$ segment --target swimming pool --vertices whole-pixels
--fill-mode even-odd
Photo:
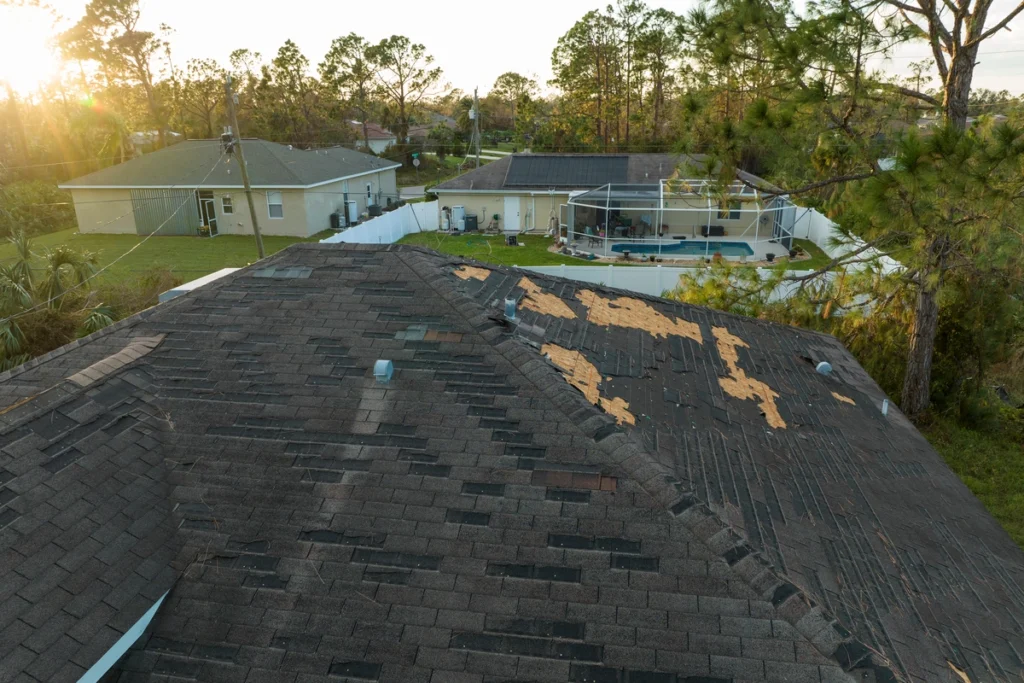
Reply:
[[[698,240],[690,241],[680,241],[664,242],[660,245],[661,255],[673,255],[710,256],[720,252],[723,256],[752,256],[755,252],[746,242],[727,242]],[[618,253],[629,250],[631,254],[659,254],[659,245],[655,243],[620,243],[612,245],[611,250]]]

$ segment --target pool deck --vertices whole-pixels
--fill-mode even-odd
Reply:
[[[704,246],[707,242],[727,244],[731,243],[746,244],[755,252],[745,258],[738,255],[723,254],[724,259],[734,261],[765,261],[767,253],[773,253],[777,257],[788,255],[787,250],[780,244],[767,241],[754,242],[750,240],[718,236],[705,239],[700,236],[683,241],[688,245],[697,244]],[[621,258],[621,251],[612,251],[613,245],[653,245],[658,243],[654,240],[605,239],[577,235],[577,239],[570,244],[578,250],[606,258]],[[692,261],[703,256],[690,253],[664,252],[659,256],[666,262],[675,260],[684,261]],[[682,240],[662,240],[663,245],[676,244]],[[657,252],[643,253],[642,256],[657,255]],[[714,256],[714,250],[709,250],[708,257]],[[635,257],[642,255],[634,252]]]

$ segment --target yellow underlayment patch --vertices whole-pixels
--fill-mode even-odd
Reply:
[[[833,391],[831,394],[834,398],[842,402],[852,405],[856,405],[855,401],[851,398],[838,393]]]
[[[642,300],[626,297],[619,297],[613,300],[605,299],[588,290],[577,292],[576,298],[581,301],[588,310],[587,320],[597,325],[605,326],[609,325],[644,330],[656,337],[667,337],[671,335],[689,338],[699,343],[704,343],[698,324],[688,321],[667,317]]]
[[[551,361],[562,370],[562,374],[569,383],[581,391],[589,402],[600,407],[615,418],[619,424],[635,424],[635,417],[628,411],[629,403],[618,397],[610,399],[601,396],[598,388],[601,381],[601,376],[596,367],[592,364],[579,352],[569,350],[555,344],[542,345],[541,353],[550,357]]]
[[[719,353],[729,370],[729,377],[719,378],[720,385],[724,391],[735,398],[746,400],[757,400],[770,426],[774,428],[786,428],[786,423],[781,416],[776,405],[778,394],[763,382],[747,376],[744,370],[739,367],[737,347],[747,348],[748,344],[740,338],[732,334],[725,327],[713,327],[712,331],[714,335]]]
[[[526,296],[520,303],[521,307],[538,313],[566,319],[575,319],[576,315],[561,298],[542,290],[542,288],[525,276],[518,282],[518,286],[526,292]]]
[[[964,683],[972,683],[972,682],[967,673],[962,669],[957,666],[953,663],[947,660],[947,663],[949,667],[960,680]]]
[[[490,270],[483,268],[464,265],[456,269],[454,273],[456,276],[464,280],[475,279],[482,281],[486,279],[490,274]]]

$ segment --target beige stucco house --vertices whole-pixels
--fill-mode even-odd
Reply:
[[[433,187],[429,191],[438,194],[440,207],[463,207],[465,213],[477,215],[480,228],[484,228],[498,215],[498,227],[507,232],[531,230],[547,231],[560,226],[581,233],[588,229],[600,230],[608,211],[633,214],[651,224],[660,224],[664,238],[700,236],[703,226],[715,226],[724,237],[751,237],[758,233],[771,237],[774,217],[764,199],[741,181],[760,187],[768,186],[764,179],[738,170],[737,192],[725,193],[728,199],[712,198],[713,192],[692,186],[704,179],[691,180],[707,162],[702,155],[634,153],[630,154],[512,154]],[[595,197],[609,188],[615,188],[616,195]],[[692,178],[688,181],[676,181],[672,178]]]
[[[252,223],[241,179],[237,156],[226,154],[220,140],[190,140],[66,182],[59,187],[72,193],[80,232],[87,233],[121,233],[145,235],[252,234]],[[256,139],[242,141],[259,225],[263,234],[307,237],[331,227],[331,214],[338,212],[344,216],[362,216],[370,205],[384,205],[399,200],[395,171],[401,164],[341,147],[312,151]]]

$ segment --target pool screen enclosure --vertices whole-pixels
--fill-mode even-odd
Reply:
[[[724,188],[704,179],[685,180],[671,179],[648,184],[609,184],[570,196],[564,225],[569,242],[602,249],[605,256],[630,251],[634,254],[676,256],[708,256],[717,253],[730,257],[775,253],[788,253],[792,246],[795,207],[786,195],[772,195],[738,181]],[[683,246],[683,240],[694,240]],[[622,245],[635,245],[632,250]],[[750,248],[738,247],[742,243]]]

